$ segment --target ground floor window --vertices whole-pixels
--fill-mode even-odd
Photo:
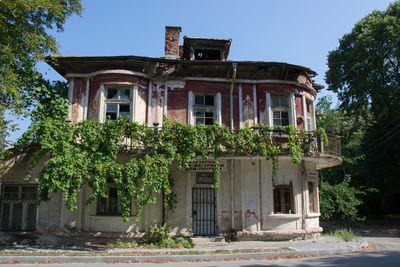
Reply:
[[[308,182],[308,191],[309,207],[309,211],[313,213],[317,213],[318,211],[317,206],[317,202],[316,187],[316,183],[312,182]]]
[[[289,214],[294,213],[293,202],[293,187],[290,183],[290,185],[275,185],[275,187],[273,191],[274,201],[274,213],[280,214],[278,213]]]
[[[31,231],[35,230],[36,222],[36,208],[37,186],[35,185],[3,184],[1,190],[1,208],[0,213],[1,231]]]
[[[113,186],[109,186],[107,192],[108,198],[99,197],[98,199],[97,212],[98,215],[120,215],[121,213],[120,204],[120,200],[119,200],[117,188]]]

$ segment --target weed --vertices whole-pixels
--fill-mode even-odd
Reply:
[[[344,241],[348,242],[358,237],[359,237],[359,235],[355,233],[350,229],[352,228],[345,229],[347,228],[341,228],[343,229],[338,229],[332,232],[327,232],[326,235],[338,237],[342,238]]]

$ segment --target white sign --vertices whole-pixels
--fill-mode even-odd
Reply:
[[[196,172],[208,172],[213,171],[214,167],[214,160],[196,160],[188,165],[190,167],[185,170]],[[227,161],[225,160],[220,160],[220,171],[224,172],[227,171]]]
[[[318,171],[307,171],[307,180],[311,182],[318,182]]]

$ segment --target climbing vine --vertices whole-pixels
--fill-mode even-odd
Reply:
[[[95,121],[84,121],[74,124],[52,118],[47,118],[32,125],[19,141],[17,145],[20,150],[34,149],[36,154],[31,164],[31,172],[41,159],[46,161],[36,176],[38,183],[38,201],[48,200],[51,192],[61,191],[67,206],[71,211],[77,208],[77,194],[84,186],[88,186],[92,192],[85,204],[91,203],[98,197],[107,197],[107,186],[111,182],[117,189],[120,200],[122,217],[126,222],[131,213],[132,198],[137,218],[141,216],[144,205],[157,201],[155,196],[162,193],[164,206],[174,208],[173,193],[169,172],[172,165],[179,169],[186,169],[196,158],[207,159],[211,157],[215,160],[214,168],[215,188],[220,185],[220,157],[225,156],[245,155],[250,156],[260,156],[272,161],[273,177],[276,176],[279,155],[286,152],[292,156],[292,164],[300,163],[302,154],[309,152],[313,140],[318,136],[327,141],[324,130],[318,130],[312,133],[304,131],[299,132],[294,126],[288,126],[271,128],[264,125],[243,128],[233,134],[228,128],[217,125],[209,126],[200,125],[194,126],[170,121],[165,118],[163,127],[158,131],[136,123],[131,123],[121,118],[114,122],[109,120],[103,123]]]

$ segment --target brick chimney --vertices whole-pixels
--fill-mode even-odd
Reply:
[[[181,27],[171,26],[166,26],[165,39],[165,58],[168,59],[179,59],[179,41],[181,29]]]

